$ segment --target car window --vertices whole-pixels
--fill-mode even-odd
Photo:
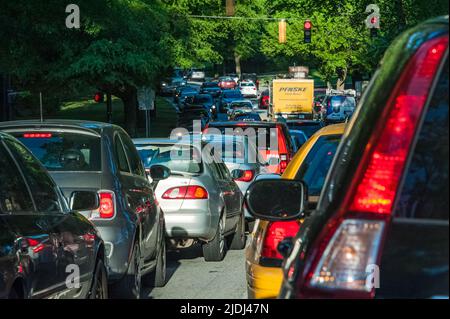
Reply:
[[[302,180],[307,184],[310,196],[319,196],[320,194],[333,159],[341,139],[341,135],[331,135],[319,138],[312,148],[303,162],[296,176],[296,180]]]
[[[44,168],[32,154],[24,146],[17,142],[9,140],[5,142],[19,165],[26,179],[35,202],[36,208],[39,212],[43,212],[47,213],[52,212],[62,212],[62,209],[56,185]]]
[[[126,135],[121,133],[120,135],[123,143],[124,149],[126,153],[132,173],[135,175],[145,177],[145,170],[143,166],[143,164],[139,155],[135,147],[130,138]]]
[[[76,133],[58,132],[50,133],[17,133],[13,135],[21,141],[40,161],[49,171],[101,171],[101,141],[99,137]]]
[[[434,92],[424,119],[406,176],[402,192],[401,192],[395,213],[395,217],[418,219],[449,220],[449,198],[447,195],[449,191],[449,100],[448,92],[449,80],[449,66],[447,62]]]
[[[0,213],[12,213],[17,212],[32,211],[34,210],[31,197],[27,187],[18,168],[6,150],[3,144],[0,141],[0,185],[1,183],[0,192]]]
[[[116,158],[119,166],[119,170],[122,172],[130,173],[130,170],[126,155],[124,149],[123,145],[118,135],[115,138],[115,148]]]

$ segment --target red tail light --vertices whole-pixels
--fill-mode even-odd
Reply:
[[[275,259],[284,259],[279,253],[277,248],[280,242],[287,237],[294,237],[298,232],[300,228],[300,223],[297,221],[293,221],[289,222],[271,222],[268,227],[265,236],[261,253],[261,257]]]
[[[243,176],[240,178],[235,180],[238,181],[247,182],[251,182],[254,179],[255,173],[253,170],[245,170]]]
[[[26,133],[22,135],[24,136],[22,137],[27,138],[51,138],[52,136],[52,134],[50,133]]]
[[[415,134],[430,90],[443,56],[448,46],[448,37],[441,37],[429,41],[422,45],[408,63],[399,79],[367,145],[346,197],[335,215],[324,228],[312,247],[307,264],[299,283],[299,297],[316,297],[320,296],[331,297],[372,298],[375,294],[375,288],[365,283],[368,277],[368,267],[379,264],[381,259],[383,240],[387,229],[400,182]]]
[[[115,210],[114,195],[112,192],[100,192],[99,194],[100,204],[99,213],[99,217],[102,219],[109,219],[113,218],[115,214]]]
[[[284,173],[289,163],[289,158],[287,154],[281,154],[280,157],[280,173]]]
[[[175,187],[171,188],[164,193],[162,197],[164,199],[169,199],[167,200],[176,199],[183,199],[187,200],[198,199],[208,199],[208,193],[205,188],[204,188],[200,186],[178,186],[180,187]]]

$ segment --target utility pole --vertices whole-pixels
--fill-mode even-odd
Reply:
[[[108,123],[112,123],[112,95],[109,93],[107,93],[106,96],[107,115],[107,121]]]

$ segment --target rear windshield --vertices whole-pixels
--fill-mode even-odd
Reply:
[[[349,107],[355,107],[356,103],[355,99],[354,97],[338,96],[335,96],[331,97],[328,103],[329,103],[329,106],[334,107],[338,107],[342,106]]]
[[[208,95],[204,96],[197,96],[195,97],[193,102],[194,104],[197,103],[208,103],[212,102],[212,97]]]
[[[140,145],[135,145],[138,151],[146,169],[150,168],[153,165],[163,165],[169,168],[174,173],[183,173],[198,174],[202,172],[201,157],[200,153],[193,147],[181,145],[146,145],[142,144]]]
[[[322,128],[321,124],[319,123],[304,123],[300,125],[301,124],[293,123],[287,123],[288,126],[290,130],[298,130],[303,131],[308,138],[315,134],[316,132]]]
[[[246,136],[257,146],[259,150],[268,151],[278,151],[278,127],[267,127],[247,126],[244,124],[237,126],[216,126],[210,125],[211,129],[212,128],[218,129],[224,135],[231,135]]]
[[[254,121],[260,121],[262,120],[260,116],[257,114],[238,114],[234,116],[234,120],[241,121],[249,120]]]
[[[238,91],[227,91],[229,92],[224,92],[223,94],[225,98],[242,98],[242,94]]]
[[[320,194],[333,159],[342,136],[336,135],[332,136],[325,136],[318,139],[318,140],[308,154],[297,174],[296,179],[302,180],[307,184],[310,196],[319,196]]]
[[[252,83],[241,83],[241,87],[253,87],[256,86]]]
[[[245,102],[234,102],[231,104],[231,108],[233,109],[242,108],[253,109],[253,105],[251,103]]]
[[[101,139],[98,137],[76,133],[58,133],[54,132],[50,133],[36,132],[38,133],[26,133],[14,134],[41,162],[49,171],[101,171]]]

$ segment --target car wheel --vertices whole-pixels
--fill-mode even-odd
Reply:
[[[244,214],[241,214],[241,216],[237,226],[236,232],[234,233],[230,247],[231,250],[241,250],[245,248],[246,242],[246,224]]]
[[[96,266],[93,280],[93,284],[90,293],[90,299],[108,299],[108,285],[107,278],[106,269],[102,260],[99,260]]]
[[[167,280],[167,244],[164,235],[161,241],[161,246],[158,252],[156,260],[156,266],[154,272],[146,276],[144,283],[149,286],[153,287],[157,287],[157,288],[166,286]],[[165,229],[163,233],[165,234]]]
[[[127,273],[118,284],[115,285],[114,290],[114,297],[125,299],[140,299],[141,291],[141,282],[142,278],[141,269],[141,257],[139,244],[140,243],[136,242],[133,249],[133,253],[129,267]]]
[[[207,243],[203,244],[202,249],[203,247],[203,252],[204,258],[206,262],[219,262],[223,260],[225,256],[226,248],[226,244],[227,246],[225,235],[226,216],[224,213],[218,224],[218,228],[217,229],[216,234],[213,240]]]

